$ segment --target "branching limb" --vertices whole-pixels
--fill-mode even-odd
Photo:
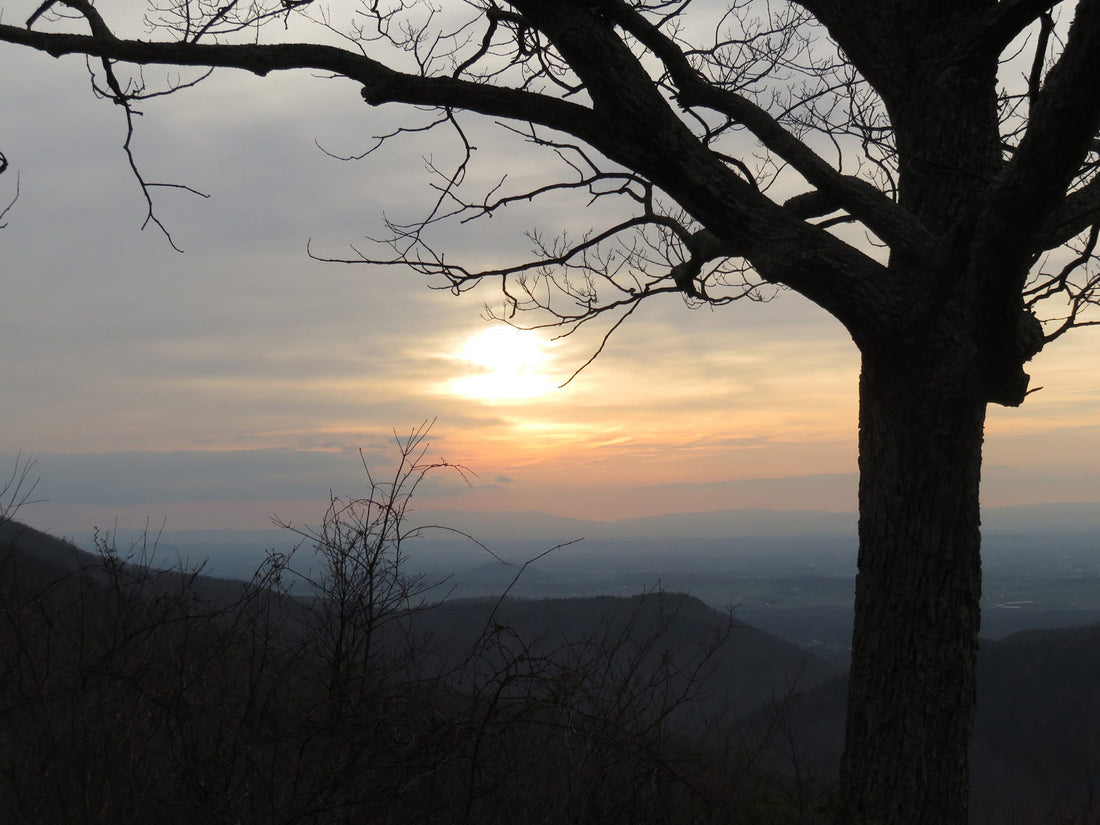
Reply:
[[[0,229],[6,228],[7,224],[4,220],[17,201],[20,193],[20,182],[17,175],[15,188],[15,192],[12,198],[4,208],[0,210]],[[0,151],[0,176],[9,169],[9,162],[4,154]]]
[[[8,479],[0,485],[0,527],[12,521],[22,507],[35,501],[32,497],[39,483],[39,479],[31,475],[37,462],[18,453]]]
[[[735,251],[711,232],[697,226],[684,214],[663,211],[654,185],[640,175],[607,167],[607,163],[579,145],[551,138],[530,125],[525,129],[505,127],[528,142],[554,154],[566,176],[519,191],[504,191],[508,177],[500,179],[483,198],[467,200],[460,187],[472,150],[462,135],[460,175],[434,170],[439,196],[427,216],[410,223],[386,222],[391,236],[372,240],[389,248],[393,254],[385,259],[353,246],[357,258],[322,258],[347,263],[411,266],[425,275],[443,277],[439,286],[457,292],[468,290],[483,280],[500,280],[505,291],[505,320],[513,321],[516,313],[533,308],[549,312],[554,321],[575,325],[608,311],[620,311],[657,292],[678,291],[692,302],[720,304],[732,299],[714,272],[704,269],[708,262],[730,257]],[[626,205],[636,214],[573,240],[566,233],[547,240],[538,232],[529,233],[533,254],[529,259],[507,266],[473,271],[435,251],[425,232],[434,225],[449,221],[462,225],[493,216],[506,209],[550,195],[572,192],[585,197],[587,207],[607,200],[613,212]],[[445,199],[449,209],[440,208]]]
[[[514,4],[543,31],[583,84],[593,101],[594,121],[600,127],[592,137],[576,135],[615,162],[644,176],[692,215],[693,219],[723,238],[735,255],[748,259],[765,280],[793,288],[835,314],[847,326],[877,327],[893,311],[885,306],[880,264],[866,255],[816,227],[804,223],[769,199],[699,140],[656,85],[647,66],[617,31],[604,3],[590,4],[574,0],[550,4],[516,0]],[[802,265],[809,250],[815,250],[814,258],[828,261],[827,267]],[[844,293],[844,306],[836,299]]]
[[[112,61],[241,68],[261,75],[280,69],[314,69],[349,78],[361,84],[363,98],[372,105],[394,102],[473,112],[547,127],[591,146],[624,167],[637,170],[676,201],[684,203],[684,192],[691,188],[683,172],[690,169],[707,182],[708,194],[687,199],[693,218],[747,243],[744,253],[769,280],[797,288],[832,311],[840,308],[834,298],[847,290],[840,284],[859,279],[862,295],[877,268],[866,256],[788,215],[761,194],[755,181],[740,168],[733,169],[699,142],[659,92],[610,21],[597,18],[589,33],[594,39],[567,56],[556,38],[563,27],[576,26],[574,13],[593,14],[572,1],[568,9],[516,1],[511,12],[500,12],[497,33],[509,32],[529,82],[560,78],[561,98],[530,90],[526,82],[518,88],[450,76],[466,61],[457,58],[447,74],[428,75],[438,61],[432,51],[436,42],[420,29],[403,42],[384,28],[385,11],[371,8],[380,37],[407,49],[419,66],[416,73],[398,71],[357,51],[318,44],[290,43],[272,45],[201,42],[154,42],[120,39],[110,34],[88,35],[54,34],[0,26],[0,40],[24,44],[57,55],[77,52]],[[828,249],[826,256],[835,266],[804,266],[785,251],[790,247]],[[594,99],[603,100],[604,112],[564,99],[577,87],[577,78]],[[630,95],[611,77],[603,77],[611,50],[615,53],[614,69],[635,82]],[[648,103],[633,102],[627,119],[621,107],[644,90]],[[880,309],[863,307],[846,314],[880,317]],[[438,204],[448,204],[451,190],[443,181]],[[842,190],[864,188],[854,181],[842,182]],[[650,158],[660,162],[660,169],[649,169]],[[911,225],[900,233],[912,238]]]
[[[1021,33],[1036,21],[1049,14],[1051,10],[1060,4],[1063,0],[1001,0],[990,7],[986,13],[972,24],[973,33],[969,39],[979,48],[983,48],[995,54],[999,54]]]
[[[361,54],[324,44],[290,43],[269,45],[160,42],[102,38],[86,35],[43,33],[0,24],[0,40],[27,46],[58,57],[68,54],[81,54],[140,65],[159,64],[187,66],[237,68],[262,76],[278,70],[313,69],[347,77],[362,84],[362,98],[372,105],[394,102],[468,110],[487,115],[533,122],[587,139],[589,135],[596,136],[599,125],[586,107],[535,92],[494,86],[448,77],[427,77],[395,70]]]
[[[165,225],[156,214],[151,189],[156,188],[180,189],[203,198],[210,197],[189,185],[149,181],[144,176],[135,158],[132,145],[135,132],[134,119],[142,113],[133,108],[134,101],[170,93],[179,89],[194,85],[212,73],[207,71],[199,80],[177,86],[168,91],[146,94],[140,84],[135,88],[123,89],[114,70],[113,62],[102,57],[101,64],[107,86],[106,90],[97,85],[94,73],[88,65],[94,90],[98,97],[108,99],[123,109],[126,123],[126,136],[122,147],[133,175],[140,187],[146,206],[146,217],[142,225],[142,230],[152,223],[157,227],[174,250],[182,252]]]
[[[1096,255],[1097,245],[1100,238],[1100,221],[1090,228],[1082,244],[1074,248],[1075,256],[1053,274],[1041,272],[1035,277],[1024,292],[1025,305],[1033,311],[1052,303],[1059,302],[1065,307],[1065,315],[1046,319],[1048,324],[1054,324],[1054,328],[1043,336],[1046,342],[1052,341],[1074,328],[1100,324],[1100,320],[1083,317],[1086,311],[1100,309],[1100,271]]]
[[[1047,51],[1054,27],[1054,20],[1049,11],[1045,11],[1038,18],[1040,25],[1033,57],[1032,64],[1028,77],[1028,100],[1031,110],[1036,107],[1041,89],[1045,69]]]
[[[610,337],[644,300],[663,294],[679,295],[692,306],[723,305],[739,299],[767,300],[769,296],[747,266],[731,262],[722,241],[705,229],[691,230],[680,221],[664,214],[640,215],[572,242],[566,235],[548,241],[535,232],[529,235],[535,253],[530,259],[510,266],[475,271],[449,261],[426,244],[416,225],[389,241],[397,254],[387,259],[373,257],[357,249],[355,258],[317,258],[329,262],[409,267],[425,275],[443,279],[439,286],[457,293],[471,289],[483,280],[498,281],[504,299],[499,309],[487,308],[488,316],[518,326],[517,315],[537,310],[544,320],[522,325],[530,329],[561,329],[558,338],[570,335],[582,326],[603,318],[613,318],[592,355],[562,385],[568,384],[603,351]],[[415,243],[407,240],[416,232]]]
[[[1009,196],[1004,190],[1026,191],[1034,213],[1043,214],[1035,205],[1036,199],[1062,198],[1072,178],[1091,149],[1100,131],[1100,90],[1093,81],[1100,72],[1100,0],[1081,0],[1063,52],[1047,76],[1042,88],[1034,95],[1029,127],[1002,176],[1004,184],[993,188],[996,197]]]
[[[1069,195],[1055,211],[1039,236],[1037,248],[1041,250],[1051,250],[1066,243],[1089,228],[1093,224],[1100,221],[1100,175],[1095,175],[1088,183]],[[1100,155],[1100,150],[1094,148],[1093,153]]]
[[[1011,279],[1021,277],[1014,268],[1000,265],[1002,260],[1030,254],[1040,241],[1045,225],[1044,216],[1057,212],[1060,201],[1065,205],[1067,191],[1080,171],[1100,129],[1100,89],[1094,81],[1100,74],[1100,0],[1081,0],[1062,55],[1048,73],[1031,109],[1029,126],[1012,157],[986,192],[984,213],[975,231],[977,253],[987,257],[989,269]],[[1076,205],[1089,206],[1079,200]]]
[[[122,147],[133,175],[140,187],[146,206],[146,215],[142,228],[152,224],[157,227],[174,250],[181,251],[167,228],[156,214],[151,190],[155,188],[170,188],[183,190],[204,198],[209,196],[187,185],[148,181],[141,170],[133,153],[134,120],[140,113],[133,106],[134,102],[162,96],[193,87],[212,74],[212,69],[205,72],[197,79],[189,82],[175,84],[160,92],[147,92],[142,82],[129,82],[124,89],[115,70],[115,61],[104,55],[99,58],[106,88],[99,85],[89,62],[89,73],[91,77],[93,90],[98,97],[109,100],[123,109],[126,125],[126,133]],[[119,42],[97,9],[86,0],[46,0],[27,21],[28,29],[45,13],[59,3],[76,11],[86,20],[94,38],[103,43]]]
[[[685,107],[704,107],[723,114],[747,128],[767,147],[788,163],[816,188],[836,203],[835,209],[844,209],[867,225],[876,234],[893,245],[924,254],[933,248],[933,239],[920,223],[877,189],[859,178],[840,174],[804,143],[782,126],[778,120],[753,101],[706,79],[692,66],[684,52],[674,40],[622,0],[606,3],[616,21],[661,59],[676,89],[678,102]]]

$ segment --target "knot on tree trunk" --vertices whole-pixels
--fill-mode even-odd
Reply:
[[[1017,313],[1014,334],[1007,352],[1000,353],[1001,364],[999,369],[993,370],[989,384],[988,398],[991,402],[1012,407],[1020,406],[1028,393],[1030,377],[1023,369],[1023,365],[1041,351],[1046,341],[1041,323],[1031,310],[1024,308]]]
[[[1023,309],[1019,315],[1017,321],[1017,341],[1018,355],[1023,363],[1029,361],[1042,350],[1046,342],[1046,336],[1041,322],[1030,309]]]

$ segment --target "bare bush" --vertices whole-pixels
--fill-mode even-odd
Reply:
[[[450,466],[425,461],[427,427],[399,440],[398,469],[384,484],[368,475],[369,495],[354,499],[333,497],[320,527],[297,530],[313,551],[317,569],[297,570],[297,554],[272,554],[249,584],[214,580],[178,560],[162,570],[155,535],[119,550],[109,533],[99,535],[95,559],[75,566],[39,564],[12,548],[0,567],[0,819],[6,823],[97,822],[223,823],[656,822],[740,823],[809,822],[809,809],[798,811],[773,786],[761,785],[745,753],[697,736],[706,721],[694,709],[714,654],[728,636],[728,627],[690,649],[668,635],[682,600],[657,592],[630,599],[608,599],[606,617],[585,638],[525,638],[507,623],[518,602],[503,598],[459,605],[429,603],[430,582],[405,570],[403,545],[417,530],[404,529],[412,495],[426,474]],[[462,608],[480,629],[441,637],[426,618]]]

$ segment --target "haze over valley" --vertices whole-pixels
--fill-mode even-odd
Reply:
[[[856,555],[855,515],[820,511],[739,510],[666,515],[606,522],[564,518],[536,512],[490,513],[414,510],[409,524],[438,526],[405,543],[406,567],[439,584],[432,596],[455,598],[509,593],[524,598],[631,595],[657,588],[691,594],[717,610],[733,607],[739,619],[827,656],[845,658],[850,638]],[[991,508],[985,510],[983,616],[983,636],[997,638],[1023,629],[1058,627],[1100,621],[1100,507],[1088,503]],[[262,531],[165,531],[159,541],[162,556],[206,563],[205,572],[223,577],[248,579],[269,549],[289,549],[300,539],[288,531],[274,528]],[[141,531],[123,529],[116,538],[121,547],[136,539]],[[93,548],[91,531],[71,535],[80,547]]]

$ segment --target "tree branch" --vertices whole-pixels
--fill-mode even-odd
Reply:
[[[17,176],[14,195],[7,205],[0,209],[0,229],[7,228],[7,223],[3,222],[6,217],[17,201],[20,193],[19,188],[19,180]],[[0,151],[0,176],[9,169],[9,162],[4,154]]]
[[[711,83],[692,67],[682,49],[642,15],[621,0],[614,0],[608,4],[614,19],[661,60],[678,90],[677,101],[685,107],[702,106],[726,115],[745,126],[769,149],[788,163],[825,197],[835,204],[828,212],[843,208],[892,246],[918,254],[928,254],[934,246],[934,239],[915,218],[870,184],[856,177],[839,173],[804,143],[793,135],[765,110],[743,96]]]
[[[1076,198],[1066,196],[1066,191],[1087,156],[1100,129],[1100,86],[1094,81],[1100,74],[1100,0],[1081,0],[1061,57],[1048,74],[1032,108],[1029,126],[1010,160],[987,191],[982,217],[976,230],[982,252],[992,255],[995,262],[1023,250],[1031,253],[1048,217],[1065,209],[1071,214],[1055,218],[1054,234],[1078,226],[1083,230],[1096,198],[1094,186],[1086,186]],[[1025,273],[1012,272],[1011,278],[1023,278]]]
[[[791,214],[737,175],[695,135],[661,95],[644,67],[615,31],[614,14],[622,12],[619,0],[513,0],[513,4],[551,41],[590,94],[602,127],[587,141],[617,163],[641,173],[680,204],[692,217],[722,240],[726,255],[746,258],[766,280],[792,288],[819,304],[852,330],[885,329],[893,312],[885,269],[867,255]]]
[[[1009,44],[1012,40],[1038,19],[1060,4],[1064,0],[1000,0],[972,24],[972,35],[969,39],[977,47],[999,55]]]
[[[157,64],[241,69],[262,76],[278,70],[313,69],[344,76],[362,85],[362,97],[371,105],[393,102],[421,105],[460,108],[488,115],[525,120],[570,133],[587,140],[596,126],[589,109],[580,105],[528,91],[487,85],[449,77],[426,77],[396,71],[364,55],[328,45],[301,43],[269,44],[224,44],[127,40],[109,36],[42,33],[0,23],[0,40],[30,47],[57,57],[69,54],[81,54],[141,65]]]
[[[1092,179],[1088,184],[1069,195],[1055,211],[1040,234],[1037,245],[1037,250],[1051,250],[1064,244],[1100,221],[1100,175]]]
[[[884,268],[867,255],[787,211],[745,181],[698,139],[666,100],[609,19],[601,16],[604,3],[585,0],[512,0],[512,4],[530,26],[546,37],[583,84],[594,104],[593,108],[535,92],[450,77],[403,73],[361,53],[326,45],[299,43],[265,45],[123,40],[102,28],[97,35],[51,34],[0,25],[0,40],[25,45],[56,56],[77,53],[130,63],[239,68],[262,76],[277,70],[314,69],[346,77],[361,84],[363,99],[373,105],[391,102],[455,109],[537,124],[572,136],[602,152],[607,158],[639,173],[669,195],[720,241],[726,256],[747,258],[765,280],[791,287],[816,302],[851,329],[886,328],[896,310]],[[856,205],[870,187],[839,177],[820,162],[821,178]],[[870,221],[900,246],[920,233],[911,225],[892,230],[874,209],[863,209]]]

